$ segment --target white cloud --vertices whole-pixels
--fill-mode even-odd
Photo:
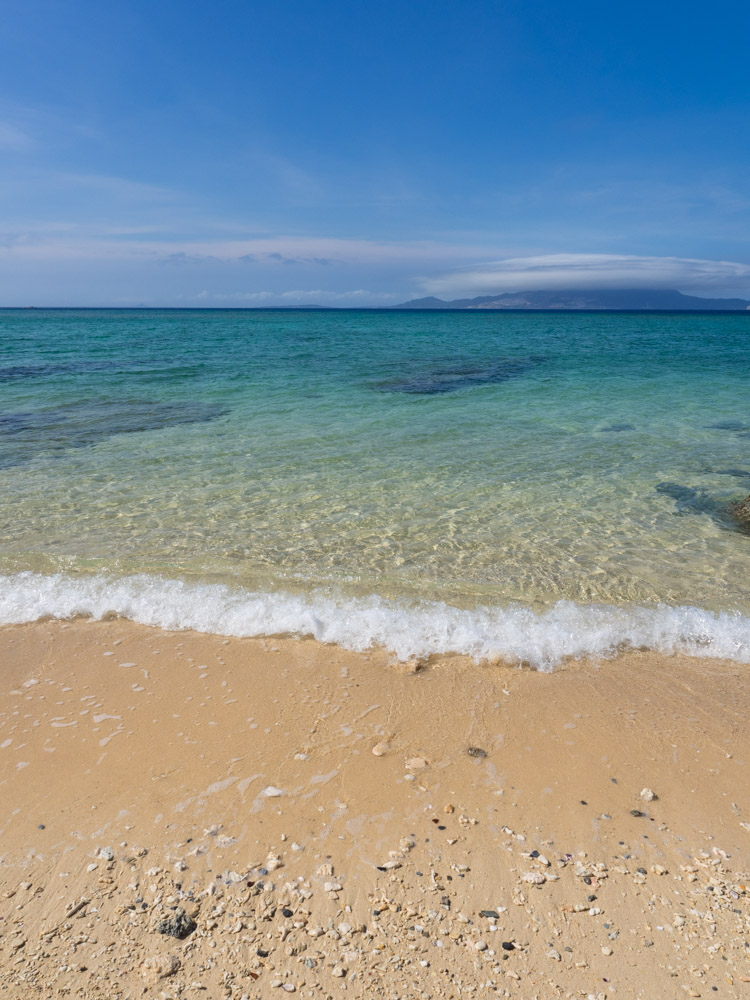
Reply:
[[[717,261],[686,258],[604,254],[582,254],[564,253],[529,257],[511,258],[459,269],[446,274],[424,279],[419,283],[425,292],[438,296],[460,297],[494,293],[539,290],[609,288],[675,288],[682,291],[750,291],[750,265],[731,261]]]

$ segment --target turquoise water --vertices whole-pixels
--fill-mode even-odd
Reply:
[[[561,599],[574,609],[601,605],[601,621],[629,610],[691,607],[750,616],[750,534],[733,521],[727,506],[750,492],[750,316],[740,314],[418,313],[347,311],[144,311],[0,310],[0,569],[12,607],[3,620],[22,617],[19,594],[30,603],[30,580],[46,588],[52,578],[69,594],[96,579],[101,591],[139,574],[141,595],[160,603],[154,580],[182,581],[186,587],[225,584],[225,601],[243,594],[273,602],[293,599],[314,607],[402,609],[448,607],[469,613],[546,615]]]

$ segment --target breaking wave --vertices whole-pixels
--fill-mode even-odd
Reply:
[[[645,648],[667,654],[678,653],[750,663],[750,617],[732,612],[713,612],[693,607],[580,605],[564,600],[542,612],[520,605],[463,609],[441,602],[406,602],[373,597],[336,596],[319,590],[303,596],[284,592],[254,592],[219,584],[188,582],[144,574],[119,578],[102,574],[83,577],[23,572],[0,577],[0,624],[29,623],[43,618],[70,619],[83,616],[98,620],[115,614],[141,624],[173,630],[187,629],[227,636],[307,636],[356,651],[382,646],[401,659],[448,653],[466,654],[477,660],[501,660],[548,671],[568,658],[607,657],[629,648]]]

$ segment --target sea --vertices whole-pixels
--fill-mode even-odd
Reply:
[[[572,657],[608,657],[630,648],[750,661],[750,528],[734,518],[731,504],[750,495],[750,314],[355,310],[18,310],[0,310],[0,624],[117,614],[148,625],[240,636],[311,636],[355,650],[384,647],[401,659],[451,653],[551,670]]]

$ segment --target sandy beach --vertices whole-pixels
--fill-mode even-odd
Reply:
[[[153,629],[113,620],[39,623],[0,629],[0,777],[3,807],[0,846],[0,996],[101,998],[202,996],[255,999],[295,992],[309,997],[621,997],[749,996],[750,744],[750,681],[746,668],[734,663],[635,652],[598,663],[573,662],[550,674],[448,657],[422,664],[396,663],[384,653],[356,654],[309,640],[245,640]]]

